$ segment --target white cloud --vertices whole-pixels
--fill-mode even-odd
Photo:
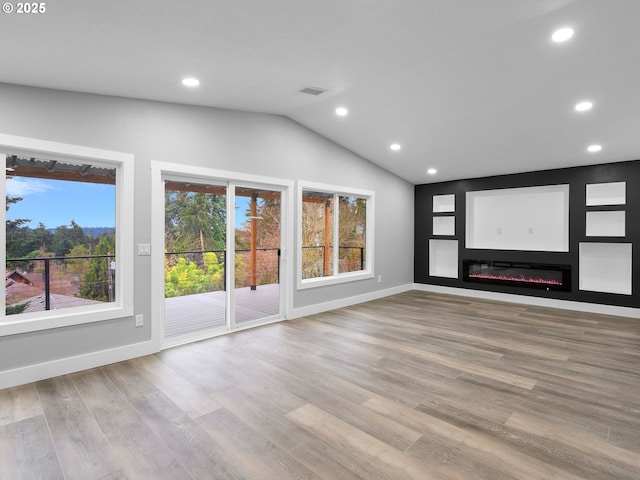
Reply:
[[[38,179],[30,178],[20,178],[14,177],[12,178],[8,178],[6,184],[6,193],[8,196],[19,197],[24,197],[29,195],[41,193],[51,189],[52,187],[46,183]]]

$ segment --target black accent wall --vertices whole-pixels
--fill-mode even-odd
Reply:
[[[415,186],[415,282],[419,283],[547,298],[640,308],[640,160],[624,162],[550,170],[419,185]],[[553,252],[469,249],[465,248],[466,191],[473,191],[550,185],[569,184],[569,252]],[[511,262],[530,262],[546,264],[571,265],[571,292],[539,290],[516,286],[481,284],[463,281],[462,262],[466,259],[478,260],[489,259]],[[580,242],[617,243],[632,243],[632,295],[585,291],[579,290],[579,246]],[[429,239],[458,239],[458,279],[444,278],[429,275]],[[626,214],[626,229],[624,237],[586,237],[586,211],[624,210]],[[586,184],[626,182],[626,201],[625,205],[586,207]],[[455,235],[439,236],[433,234],[433,209],[433,195],[455,194]]]

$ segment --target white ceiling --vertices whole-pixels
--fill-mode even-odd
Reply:
[[[278,114],[292,119],[411,182],[418,183],[636,159],[640,159],[640,0],[74,0],[49,0],[43,14],[0,14],[0,82]],[[555,29],[568,25],[575,29],[575,37],[562,45],[549,40]],[[585,98],[595,102],[592,111],[576,113],[573,105]],[[198,76],[202,84],[193,90],[181,86],[183,76]],[[298,92],[307,85],[328,90],[317,97]],[[347,106],[351,114],[341,119],[333,113],[337,106]],[[587,153],[586,147],[594,142],[604,146],[600,153]],[[396,153],[388,148],[392,141],[404,147]],[[439,170],[433,177],[425,172],[430,166]]]

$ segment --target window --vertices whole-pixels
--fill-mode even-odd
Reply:
[[[5,277],[0,324],[0,334],[12,334],[127,316],[132,315],[131,194],[131,179],[127,177],[132,163],[129,155],[22,138],[0,135],[0,157],[5,163],[5,176],[1,181],[2,213],[5,217],[2,229],[2,261],[5,265]],[[126,204],[130,206],[126,211],[121,207]]]
[[[364,279],[373,277],[373,241],[373,192],[300,182],[298,192],[300,209],[298,235],[298,289]]]

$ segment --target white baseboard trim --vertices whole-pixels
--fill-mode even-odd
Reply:
[[[41,363],[4,371],[0,371],[0,390],[41,380],[127,360],[155,353],[160,350],[151,340],[145,342],[129,345]],[[296,318],[356,304],[412,290],[415,285],[407,284],[401,286],[314,305],[293,309],[292,314],[287,316],[288,319]]]
[[[374,300],[409,291],[416,290],[530,305],[636,318],[640,318],[640,309],[636,308],[604,305],[510,294],[424,284],[406,284],[400,286],[359,295],[292,309],[286,319],[293,319],[315,314]],[[41,380],[127,360],[155,353],[160,350],[150,341],[90,353],[51,361],[0,372],[0,390]]]
[[[414,289],[424,291],[477,298],[530,305],[601,314],[627,317],[634,318],[640,318],[640,309],[629,307],[615,306],[545,298],[485,291],[425,284],[414,284]]]
[[[27,366],[0,372],[0,390],[41,380],[127,360],[157,352],[150,341],[134,344],[90,353]]]
[[[382,298],[393,295],[409,291],[414,289],[413,283],[399,286],[355,296],[340,299],[322,303],[302,307],[294,308],[287,317],[289,320],[332,310]]]

